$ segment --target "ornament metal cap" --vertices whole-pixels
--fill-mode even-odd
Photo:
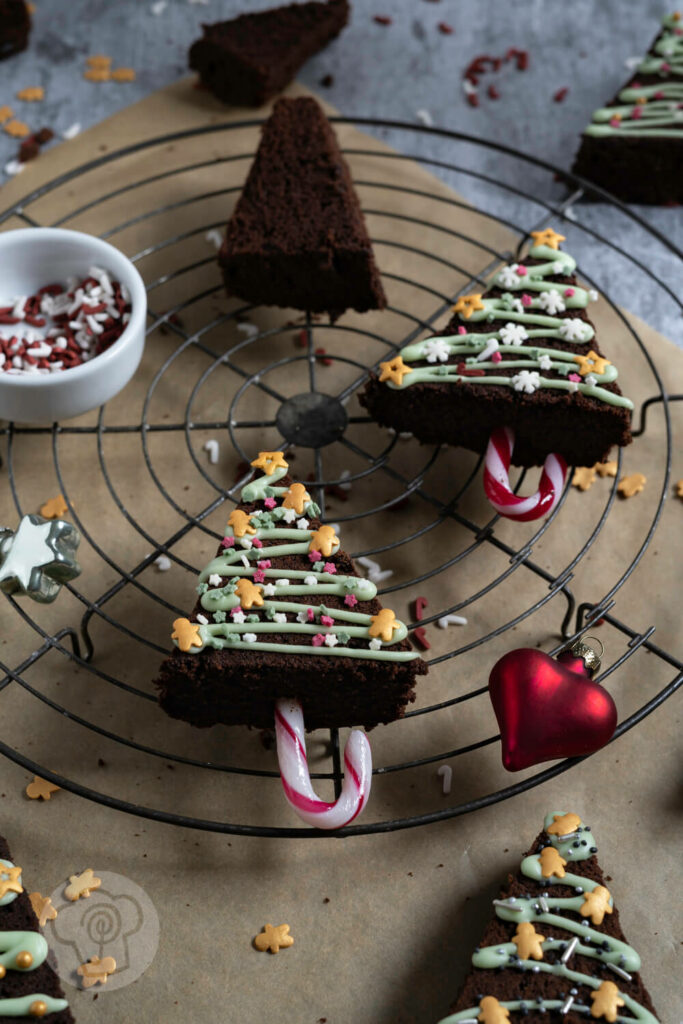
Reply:
[[[601,657],[604,652],[604,647],[601,641],[597,638],[589,636],[584,636],[575,641],[569,649],[571,653],[583,660],[586,667],[592,675],[598,672],[601,666]],[[591,640],[600,646],[600,650],[599,654],[593,647],[586,643],[587,640]]]

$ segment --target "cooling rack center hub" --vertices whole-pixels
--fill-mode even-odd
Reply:
[[[339,439],[344,433],[348,419],[346,411],[341,402],[335,397],[315,392],[308,392],[291,397],[280,406],[276,418],[276,423],[279,431],[287,442],[311,448],[320,448],[328,445]]]

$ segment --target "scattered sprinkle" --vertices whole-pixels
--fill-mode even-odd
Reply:
[[[134,69],[122,67],[111,72],[111,79],[118,82],[131,82],[136,80],[136,73]]]
[[[204,237],[206,241],[217,249],[221,248],[223,241],[223,235],[216,227],[206,232]]]
[[[40,507],[40,514],[47,519],[59,519],[68,512],[68,506],[62,494],[60,494],[55,497],[48,500]]]
[[[642,473],[633,473],[622,478],[616,489],[623,498],[629,498],[634,496],[644,490],[647,478]]]
[[[451,793],[452,779],[452,767],[443,763],[437,770],[437,775],[443,779],[442,788],[443,795],[447,795]]]
[[[427,109],[422,108],[417,110],[415,115],[417,120],[424,125],[428,127],[432,127],[434,123],[432,116]]]
[[[110,80],[110,72],[107,68],[91,67],[86,70],[83,75],[84,79],[93,82],[102,82]]]
[[[167,555],[163,554],[157,557],[154,562],[155,566],[157,567],[158,571],[166,571],[170,570],[171,566],[171,559]]]
[[[66,129],[61,133],[63,139],[70,140],[76,137],[81,131],[81,125],[78,121]]]
[[[203,450],[207,452],[209,457],[209,462],[214,465],[218,463],[220,449],[219,442],[215,439],[208,439],[203,446]]]
[[[40,86],[33,87],[28,87],[21,90],[16,94],[16,98],[21,101],[28,102],[33,102],[42,101],[44,98],[44,88]]]
[[[372,582],[378,583],[393,577],[393,570],[381,570],[380,564],[368,557],[360,557],[355,560],[367,571],[367,578]]]
[[[568,87],[562,87],[555,92],[553,96],[553,101],[557,103],[562,103],[570,91]]]
[[[14,159],[7,162],[4,167],[4,172],[9,176],[14,176],[22,172],[25,168],[25,163],[17,159]]]
[[[2,105],[4,106],[0,106],[0,125],[4,124],[14,116],[12,108],[7,105]]]
[[[373,21],[378,24],[384,26],[389,26],[393,23],[393,19],[386,15],[373,15]]]
[[[446,35],[450,35],[454,33],[454,29],[451,25],[443,21],[438,23],[437,27],[440,33]]]
[[[683,479],[681,479],[676,482],[676,497],[683,499]]]
[[[167,0],[157,0],[157,2],[153,3],[150,9],[152,14],[156,16],[161,15],[167,6]]]
[[[101,959],[96,955],[92,955],[88,961],[77,968],[77,973],[82,979],[82,986],[84,989],[89,988],[98,983],[105,984],[109,975],[116,971],[116,961],[113,957],[108,956]]]
[[[458,625],[468,625],[468,620],[464,617],[453,614],[447,614],[438,619],[437,623],[440,628],[445,629],[451,624]]]
[[[110,67],[112,63],[112,58],[108,56],[100,54],[87,57],[85,62],[87,67],[101,69]]]
[[[25,792],[27,796],[32,800],[39,799],[46,801],[50,801],[52,793],[59,791],[60,787],[49,782],[41,777],[34,775],[33,781],[27,785]]]
[[[30,134],[30,131],[28,127],[25,123],[15,119],[12,119],[3,123],[3,130],[12,137],[19,138],[24,138]]]
[[[256,337],[260,332],[259,327],[249,321],[241,321],[237,323],[237,330],[244,334],[249,339]]]
[[[596,479],[595,467],[577,467],[572,478],[572,486],[577,488],[582,491],[588,491]]]
[[[277,953],[281,949],[287,948],[292,946],[294,942],[293,937],[289,934],[290,926],[286,924],[274,927],[270,924],[266,924],[262,932],[254,938],[254,945],[258,951]]]

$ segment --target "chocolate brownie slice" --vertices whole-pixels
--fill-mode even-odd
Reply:
[[[31,18],[28,6],[25,0],[0,0],[0,60],[9,57],[26,49],[31,27]]]
[[[220,99],[227,103],[258,107],[287,86],[304,62],[319,51],[340,33],[348,21],[350,10],[349,0],[329,0],[325,2],[296,3],[252,14],[243,14],[231,20],[203,26],[203,37],[194,43],[189,52],[190,68],[199,72],[202,83]]]
[[[280,99],[265,125],[260,145],[239,201],[229,223],[219,258],[227,292],[256,304],[294,308],[336,316],[349,307],[361,312],[386,307],[386,301],[356,192],[333,130],[319,105],[312,98]]]
[[[406,626],[378,602],[373,582],[358,576],[350,556],[342,549],[332,526],[321,524],[318,508],[302,483],[293,483],[286,474],[288,466],[281,452],[261,452],[252,465],[263,473],[243,488],[240,504],[232,512],[216,557],[199,575],[199,599],[189,619],[176,619],[172,636],[177,648],[162,665],[157,683],[161,705],[168,714],[201,727],[218,723],[272,728],[275,700],[294,696],[303,703],[308,729],[364,724],[366,728],[401,717],[407,704],[414,700],[415,677],[428,669],[408,640]]]
[[[656,1012],[639,974],[641,963],[638,952],[625,941],[617,910],[596,856],[597,848],[590,828],[574,813],[547,814],[543,830],[524,857],[517,875],[510,875],[494,905],[495,913],[472,957],[472,966],[450,1015],[440,1023],[502,1024],[518,1019],[526,1024],[547,1024],[551,1019],[573,1024],[595,1019],[657,1024]]]
[[[48,946],[39,929],[39,923],[23,883],[22,868],[12,863],[10,850],[4,838],[0,837],[0,1024],[12,1024],[19,1018],[39,1018],[47,1024],[73,1024],[74,1020],[55,971],[47,962]]]
[[[577,285],[574,259],[558,247],[564,237],[549,229],[533,233],[535,242],[527,258],[498,272],[488,292],[460,297],[454,307],[455,314],[441,335],[406,346],[396,357],[380,364],[380,376],[372,376],[359,399],[378,423],[401,432],[411,432],[423,443],[459,445],[483,454],[494,428],[511,427],[515,435],[512,463],[522,466],[540,465],[551,452],[561,454],[570,465],[589,466],[606,458],[612,446],[631,443],[630,422],[633,403],[622,395],[616,382],[617,368],[603,356],[585,307],[598,294]]]
[[[683,19],[679,11],[664,18],[662,29],[627,83],[607,106],[595,111],[590,124],[584,130],[572,172],[591,181],[626,202],[654,204],[683,203],[683,176],[680,171],[683,160]]]

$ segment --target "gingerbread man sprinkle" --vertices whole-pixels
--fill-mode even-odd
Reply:
[[[479,1012],[477,1019],[482,1024],[506,1024],[510,1019],[510,1015],[508,1009],[502,1006],[500,1002],[493,996],[486,996],[480,1001]]]
[[[602,924],[605,913],[609,914],[613,914],[613,909],[609,902],[611,897],[609,890],[605,887],[599,885],[590,892],[585,892],[583,898],[584,902],[580,909],[580,913],[582,917],[590,917],[594,925],[598,925]]]
[[[264,926],[263,932],[258,935],[254,938],[254,945],[258,950],[263,952],[268,951],[272,953],[277,953],[282,948],[287,948],[293,945],[294,941],[293,937],[289,933],[289,924],[284,924],[274,927],[269,923]]]
[[[511,941],[516,945],[519,957],[523,960],[528,959],[542,960],[543,956],[542,943],[546,937],[541,934],[536,932],[533,924],[529,922],[521,922],[517,927],[516,933]]]
[[[596,479],[596,474],[595,467],[579,467],[575,469],[572,479],[572,485],[582,491],[588,491]]]
[[[51,798],[51,794],[60,790],[59,786],[55,785],[40,777],[34,776],[33,781],[27,785],[25,792],[30,799],[40,799],[49,801]]]
[[[332,526],[325,525],[318,528],[312,535],[309,547],[309,551],[317,551],[326,557],[330,557],[339,545],[339,539]]]
[[[203,642],[200,633],[200,624],[192,622],[186,618],[179,618],[173,621],[173,631],[171,635],[171,639],[176,640],[180,650],[184,652],[189,652],[192,647],[202,648]]]
[[[539,857],[541,866],[541,873],[544,878],[549,878],[554,875],[555,877],[562,878],[565,874],[564,868],[567,862],[554,847],[548,846],[542,850]]]
[[[683,479],[678,480],[675,486],[676,488],[676,497],[683,499]]]
[[[618,464],[616,460],[611,460],[609,461],[595,464],[594,468],[599,476],[602,478],[607,477],[616,477]]]
[[[635,473],[622,478],[617,487],[617,492],[624,498],[629,498],[634,496],[644,490],[647,478],[642,473]]]
[[[94,954],[86,963],[79,966],[76,973],[82,978],[82,985],[84,989],[89,988],[98,983],[105,984],[109,975],[116,971],[116,962],[114,958],[110,956],[105,957],[101,959]]]
[[[555,814],[553,817],[553,822],[546,830],[549,835],[564,836],[575,832],[581,824],[581,819],[577,814],[569,812],[565,814]]]
[[[28,87],[21,90],[16,94],[16,98],[25,102],[33,102],[42,101],[44,98],[44,89],[40,85],[35,87]]]
[[[60,494],[55,497],[48,500],[40,507],[40,514],[47,519],[59,519],[68,512],[68,506],[62,494]]]
[[[228,526],[232,528],[234,536],[239,539],[248,534],[254,535],[258,531],[250,524],[250,515],[241,509],[235,508],[232,512],[228,520]]]
[[[293,483],[285,494],[282,503],[283,507],[293,509],[299,515],[303,515],[306,503],[311,501],[310,495],[302,483]]]
[[[235,593],[238,597],[243,608],[250,609],[255,605],[260,607],[265,603],[262,594],[262,588],[258,585],[253,584],[250,580],[240,577],[235,588]]]
[[[386,643],[391,643],[394,630],[399,629],[399,623],[396,619],[395,614],[390,608],[384,608],[376,615],[370,616],[372,625],[368,628],[368,632],[371,637],[380,638]]]
[[[75,901],[82,897],[86,898],[91,896],[92,891],[101,886],[101,879],[94,875],[93,869],[88,868],[79,875],[72,875],[69,879],[69,884],[66,888],[64,894],[67,900]]]
[[[58,915],[56,908],[52,904],[51,897],[44,897],[37,891],[29,894],[29,898],[40,927],[44,927],[47,921],[55,920]]]
[[[619,996],[619,992],[616,984],[610,981],[603,981],[598,990],[591,993],[591,999],[593,1003],[591,1010],[591,1016],[595,1018],[603,1017],[611,1024],[617,1021],[618,1008],[625,1005],[624,1000]]]

